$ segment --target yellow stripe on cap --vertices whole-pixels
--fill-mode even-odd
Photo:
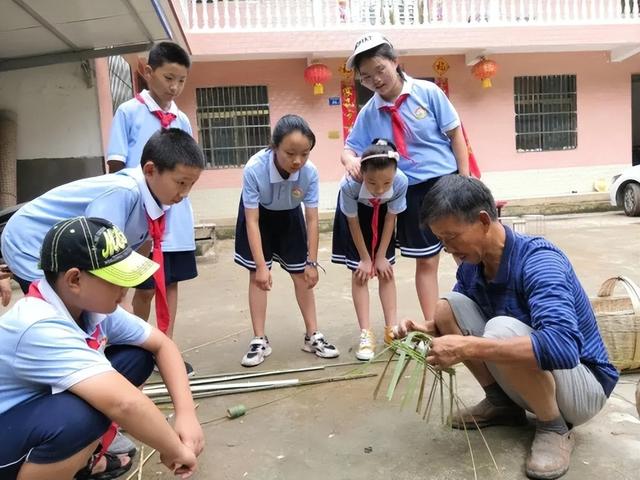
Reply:
[[[98,269],[90,271],[90,273],[108,282],[118,286],[129,288],[137,286],[152,276],[161,266],[146,257],[132,251],[130,255],[124,259],[114,264]]]

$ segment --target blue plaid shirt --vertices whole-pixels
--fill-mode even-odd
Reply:
[[[465,295],[475,301],[488,319],[498,316],[507,316],[515,318],[530,326],[534,331],[531,335],[534,353],[539,367],[544,370],[571,369],[582,363],[591,370],[603,387],[605,393],[608,397],[616,384],[619,376],[617,371],[609,362],[608,355],[597,327],[595,316],[586,293],[580,283],[568,258],[555,246],[543,238],[520,235],[505,227],[506,237],[504,249],[495,279],[486,282],[482,264],[461,264],[457,272],[457,282],[453,290]]]

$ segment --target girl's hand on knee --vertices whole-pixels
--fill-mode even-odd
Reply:
[[[354,273],[357,279],[360,284],[365,284],[371,277],[373,267],[371,259],[366,259],[360,261]]]
[[[268,291],[272,288],[272,280],[271,273],[267,266],[256,268],[255,281],[258,287],[263,290]]]
[[[393,278],[393,267],[387,258],[383,256],[376,258],[375,266],[375,270],[380,277],[380,278],[390,280]]]
[[[311,289],[315,287],[319,280],[319,276],[317,267],[309,265],[306,265],[304,272],[304,278],[307,285],[308,289]]]

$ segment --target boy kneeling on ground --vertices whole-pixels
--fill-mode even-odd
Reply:
[[[182,357],[172,340],[142,320],[119,307],[128,287],[137,285],[151,276],[158,267],[156,263],[132,251],[123,233],[110,222],[97,218],[76,217],[58,223],[46,234],[41,251],[41,267],[46,278],[32,284],[29,293],[0,318],[0,479],[40,480],[48,479],[115,478],[131,468],[130,457],[104,454],[115,432],[114,422],[126,429],[132,436],[159,451],[162,463],[184,478],[191,476],[204,445],[203,433],[196,416]],[[173,429],[158,409],[137,387],[144,383],[153,370],[154,357],[174,403],[176,416]]]

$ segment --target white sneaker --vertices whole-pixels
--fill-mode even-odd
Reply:
[[[256,337],[250,342],[248,351],[242,359],[241,364],[246,367],[250,367],[258,365],[264,361],[265,357],[269,356],[272,352],[268,339],[265,335],[264,337]]]
[[[375,337],[372,331],[366,329],[362,329],[360,336],[359,345],[355,355],[358,360],[367,361],[371,360],[375,355]]]
[[[304,339],[304,343],[301,350],[311,353],[314,353],[318,356],[324,358],[334,358],[339,356],[339,351],[335,346],[327,342],[323,334],[319,332],[315,332],[309,338],[305,333]]]

